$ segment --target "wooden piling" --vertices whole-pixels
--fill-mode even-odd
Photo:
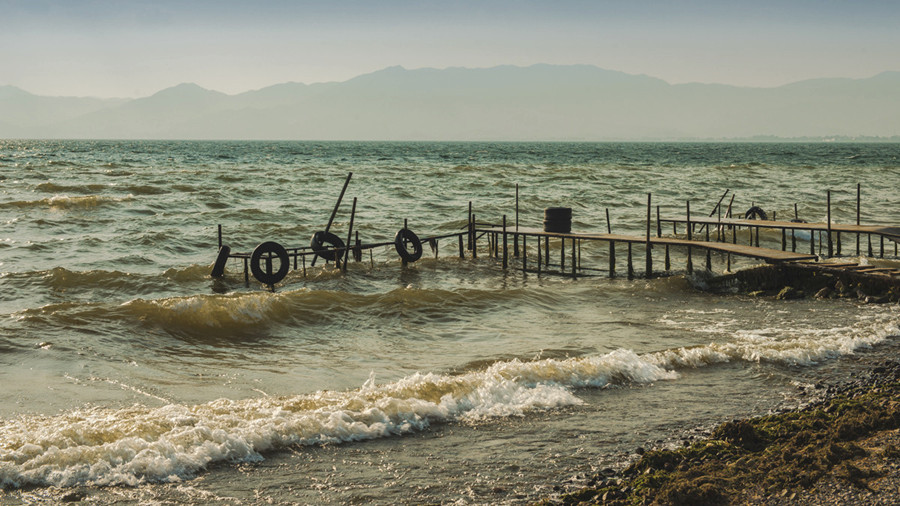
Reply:
[[[859,182],[857,185],[857,195],[856,218],[856,225],[859,226],[860,224],[861,210],[861,185]],[[856,255],[860,257],[860,243],[861,235],[858,231],[856,234]]]
[[[661,228],[660,211],[660,207],[658,204],[656,207],[657,227],[657,237],[661,237]]]
[[[652,193],[647,193],[647,213],[646,236],[646,244],[645,248],[646,254],[646,277],[648,278],[652,277],[652,256],[651,233],[651,203]]]
[[[688,200],[686,204],[686,208],[687,222],[686,220],[687,237],[690,242],[692,239],[692,231],[690,211],[690,201]],[[687,247],[687,264],[686,269],[688,273],[693,273],[692,254],[692,248],[689,244]]]
[[[544,265],[549,268],[550,256],[550,237],[545,237],[544,244]]]
[[[565,272],[565,238],[563,237],[560,242],[561,243],[560,248],[560,272],[563,273]]]
[[[572,240],[572,276],[576,278],[578,265],[577,260],[577,256],[578,248],[576,243],[578,239],[574,238]]]
[[[355,217],[355,212],[358,198],[354,197],[352,205],[349,225],[348,236],[344,253],[343,263],[342,268],[343,272],[346,272],[349,261],[349,255],[352,242],[353,232],[353,228]]]
[[[502,222],[502,238],[503,242],[502,257],[502,266],[505,271],[508,267],[508,254],[507,231],[507,219],[506,215],[503,215]]]
[[[218,226],[218,249],[221,250],[223,244],[222,235],[222,226],[220,223]]]
[[[634,279],[634,271],[632,259],[632,244],[630,241],[626,244],[628,245],[627,252],[627,273],[628,279]]]
[[[611,278],[615,277],[615,266],[616,262],[615,247],[615,241],[610,240],[609,243],[609,277]]]
[[[706,268],[707,272],[712,270],[711,263],[711,250],[710,248],[706,248]],[[706,230],[706,242],[710,241],[709,227],[707,227]]]
[[[471,224],[470,228],[471,232],[470,235],[471,245],[470,249],[472,253],[472,258],[477,258],[477,236],[475,230],[475,215],[471,213]],[[471,207],[471,201],[470,203],[470,209]]]
[[[541,238],[539,235],[537,238],[538,243],[537,246],[537,273],[539,274],[541,273],[542,265],[542,257],[541,242]],[[545,242],[546,240],[548,238],[545,238]]]
[[[827,192],[827,215],[826,224],[827,232],[826,236],[827,242],[827,247],[828,257],[830,258],[834,256],[833,242],[832,238],[831,207],[831,191],[830,188]]]
[[[810,254],[814,255],[816,254],[815,247],[815,233],[811,228],[810,231]]]
[[[523,273],[527,271],[527,235],[522,235],[522,251],[521,255],[522,261],[522,267]]]
[[[460,260],[465,258],[464,247],[463,235],[461,233],[458,237],[459,256]]]
[[[474,229],[473,224],[472,203],[473,202],[469,201],[468,206],[468,225],[467,248],[471,252],[473,249],[474,243],[473,239]]]

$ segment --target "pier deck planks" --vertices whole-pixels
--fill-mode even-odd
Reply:
[[[760,259],[770,263],[775,263],[818,259],[816,255],[729,243],[700,241],[666,237],[651,237],[649,242],[653,245],[666,245],[702,248],[747,257]],[[646,244],[647,240],[646,236],[642,237],[618,234],[588,233],[558,233],[546,232],[538,228],[521,228],[517,230],[508,227],[505,232],[509,235],[514,234],[545,237],[616,242],[638,244]],[[485,228],[479,228],[477,232],[498,233],[502,234],[504,230],[499,227]]]

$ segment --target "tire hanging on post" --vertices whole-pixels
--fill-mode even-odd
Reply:
[[[269,286],[273,286],[285,278],[289,269],[289,260],[287,252],[283,246],[276,242],[272,241],[268,241],[262,243],[255,248],[250,257],[250,270],[254,277],[260,282]],[[272,272],[269,262],[273,254],[280,262],[279,268],[276,272]],[[260,263],[264,255],[268,255],[266,258],[267,264],[267,268],[263,269]]]
[[[768,219],[767,215],[764,210],[757,206],[753,206],[745,212],[745,219],[752,220],[760,219],[761,220],[766,220]]]
[[[405,262],[410,263],[415,262],[421,258],[423,250],[421,241],[417,235],[406,227],[398,231],[394,239],[395,248],[399,255]],[[412,251],[408,250],[410,245],[412,246]]]
[[[327,261],[335,261],[343,252],[345,245],[342,239],[333,233],[324,231],[319,231],[314,234],[311,239],[311,249],[315,252],[316,256],[320,257]]]

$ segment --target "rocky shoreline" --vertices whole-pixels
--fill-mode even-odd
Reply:
[[[681,505],[728,504],[802,505],[810,504],[898,504],[900,498],[900,360],[873,357],[867,361],[865,371],[852,380],[836,385],[815,384],[815,400],[801,408],[749,419],[726,422],[716,427],[708,438],[687,444],[683,449],[639,451],[641,457],[622,470],[606,469],[587,479],[587,486],[540,501],[544,505],[603,504],[618,505],[663,504]]]

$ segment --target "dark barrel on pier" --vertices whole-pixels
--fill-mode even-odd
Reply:
[[[552,207],[550,208],[545,208],[544,215],[544,219],[543,223],[545,232],[568,233],[571,231],[572,214],[572,209],[564,207]]]

